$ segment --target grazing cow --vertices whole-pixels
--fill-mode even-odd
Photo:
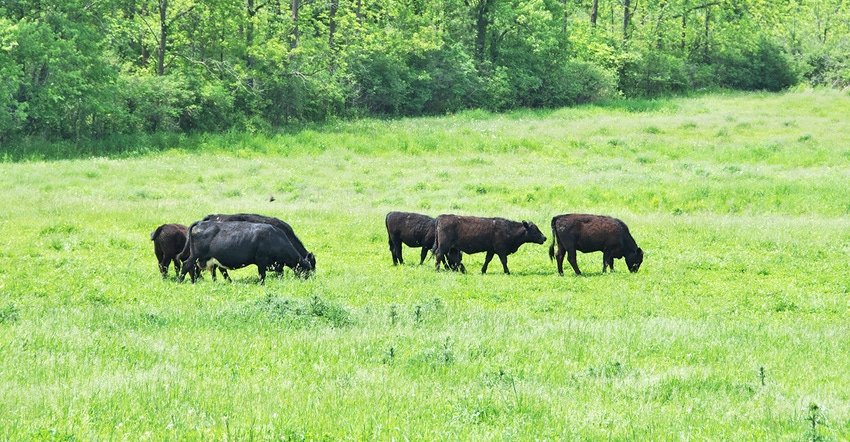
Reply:
[[[197,272],[194,267],[207,268],[218,267],[224,269],[237,269],[253,264],[257,266],[261,284],[264,283],[267,268],[275,263],[292,267],[301,276],[307,277],[312,269],[311,264],[307,257],[299,253],[289,240],[285,232],[269,224],[239,221],[198,221],[189,226],[188,240],[190,256],[183,264],[180,279],[184,279],[186,273],[189,273],[194,284]]]
[[[403,264],[402,249],[402,244],[412,247],[421,247],[420,264],[424,263],[428,253],[434,247],[436,227],[436,219],[426,215],[408,212],[399,212],[393,211],[386,215],[385,222],[389,239],[389,246],[392,256],[394,265]],[[443,263],[453,270],[460,270],[465,272],[462,262],[462,253],[453,247],[448,253]]]
[[[316,259],[314,254],[306,250],[302,242],[295,234],[291,226],[287,223],[277,218],[253,214],[240,213],[231,215],[221,214],[212,214],[205,217],[202,221],[240,221],[269,224],[282,230],[285,234],[298,253],[307,257],[311,264],[312,271],[314,271],[316,266]],[[274,265],[276,271],[282,271],[282,266],[278,264]]]
[[[637,272],[643,260],[643,251],[637,245],[625,223],[618,219],[606,216],[583,214],[566,214],[553,217],[551,224],[552,229],[553,241],[549,249],[550,259],[557,257],[557,267],[559,275],[563,275],[563,261],[565,254],[576,275],[581,275],[576,259],[576,250],[585,253],[603,251],[603,274],[609,266],[613,273],[613,263],[615,258],[624,258],[630,272]],[[555,256],[554,247],[557,241],[558,251]]]
[[[436,260],[436,269],[439,270],[441,260],[449,250],[453,247],[464,253],[473,253],[486,252],[485,262],[482,268],[482,273],[486,273],[487,267],[494,254],[499,256],[505,274],[509,274],[507,263],[507,255],[516,252],[521,245],[529,242],[543,244],[547,239],[535,224],[524,221],[520,222],[512,221],[502,218],[482,218],[469,216],[441,215],[437,217],[435,252]]]
[[[161,274],[163,279],[166,279],[169,265],[173,260],[176,277],[179,276],[182,261],[188,258],[188,249],[184,250],[187,238],[187,226],[179,224],[163,224],[150,234],[150,238],[154,243],[154,249]]]

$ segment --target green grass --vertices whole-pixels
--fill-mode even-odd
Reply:
[[[850,97],[838,92],[811,91],[780,94],[736,94],[497,115],[474,111],[440,118],[339,122],[271,137],[237,134],[189,137],[177,144],[134,154],[56,161],[7,162],[0,165],[0,405],[0,440],[830,440],[850,439],[850,346],[848,256],[850,252],[850,144]],[[482,276],[483,254],[464,256],[469,275],[433,271],[433,261],[417,267],[418,252],[404,247],[408,265],[393,267],[382,219],[391,210],[495,216],[534,221],[548,237],[551,216],[571,212],[603,213],[624,219],[647,256],[639,273],[631,275],[617,259],[614,273],[601,273],[601,253],[578,256],[585,277],[558,276],[544,246],[527,244],[508,259],[512,275],[503,275],[497,262]],[[255,267],[232,271],[233,283],[203,279],[195,285],[160,279],[148,234],[162,223],[191,223],[208,213],[255,212],[286,219],[318,260],[316,276],[304,282],[288,272],[259,286]]]

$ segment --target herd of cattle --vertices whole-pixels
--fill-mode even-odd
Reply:
[[[289,266],[297,275],[307,278],[316,268],[316,256],[306,249],[289,224],[277,218],[254,214],[210,215],[190,225],[166,224],[159,226],[151,235],[161,275],[165,279],[172,261],[178,278],[182,282],[188,272],[194,284],[202,269],[210,270],[214,281],[217,268],[228,281],[228,271],[256,264],[262,284],[269,269],[279,273]],[[402,244],[412,247],[421,247],[420,264],[424,263],[429,252],[433,253],[438,271],[442,265],[454,271],[466,272],[462,259],[463,254],[487,252],[481,273],[485,273],[494,255],[499,257],[505,274],[509,274],[507,256],[515,252],[525,243],[544,244],[547,238],[534,223],[513,221],[502,218],[485,218],[469,216],[441,215],[436,218],[417,213],[393,211],[385,219],[393,265],[403,264]],[[643,260],[643,251],[637,245],[625,223],[613,217],[584,214],[565,214],[556,216],[551,221],[553,239],[549,249],[550,259],[556,259],[558,273],[563,276],[563,262],[565,255],[577,276],[581,274],[576,259],[577,250],[585,253],[601,251],[603,255],[603,272],[613,268],[614,259],[624,258],[630,272],[637,272]]]

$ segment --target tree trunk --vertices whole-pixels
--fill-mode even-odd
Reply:
[[[630,6],[631,4],[631,0],[624,0],[623,26],[622,31],[623,29],[623,39],[624,41],[628,40],[628,29],[630,24],[631,14]]]
[[[249,70],[253,65],[254,60],[252,54],[252,49],[254,37],[254,21],[257,11],[254,4],[254,0],[247,0],[247,12],[248,18],[245,33],[245,40],[246,44],[245,53],[245,60],[246,66]]]
[[[490,23],[490,11],[492,7],[492,0],[479,0],[477,4],[472,7],[472,13],[475,23],[475,29],[476,33],[475,38],[475,54],[478,61],[485,62],[486,41],[488,28]]]
[[[335,18],[339,5],[338,0],[331,0],[329,12],[329,28],[328,30],[329,34],[328,41],[331,59],[329,65],[329,71],[330,75],[333,75],[335,71],[336,54],[335,53],[335,36],[337,24]]]
[[[167,47],[167,41],[168,29],[167,16],[168,0],[160,0],[159,5],[160,34],[159,36],[157,60],[157,76],[164,76],[164,66],[165,54]]]
[[[329,6],[329,48],[332,52],[335,48],[335,42],[334,40],[336,31],[337,23],[335,19],[336,14],[339,6],[338,0],[332,0]]]
[[[590,21],[593,27],[595,28],[597,23],[598,13],[598,1],[600,0],[593,0],[590,15]]]
[[[298,21],[299,15],[299,10],[301,5],[299,0],[291,0],[291,16],[293,24],[293,28],[291,37],[290,42],[290,49],[293,50],[299,46],[300,32]]]
[[[355,12],[358,25],[362,25],[363,18],[362,11],[362,0],[357,0],[356,5],[356,10]]]

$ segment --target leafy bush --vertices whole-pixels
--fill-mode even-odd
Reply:
[[[619,90],[628,97],[650,97],[685,91],[689,86],[684,60],[679,58],[674,55],[651,50],[644,52],[635,52],[623,54],[620,58],[619,73]]]
[[[0,22],[2,47],[0,62],[3,85],[0,91],[0,136],[37,135],[50,139],[75,139],[97,137],[120,129],[121,115],[120,103],[115,99],[117,71],[102,58],[101,37],[93,29],[77,23],[58,12],[51,12],[32,18],[25,18],[15,22],[4,20]]]
[[[136,131],[142,132],[177,131],[180,127],[180,118],[192,103],[194,95],[183,78],[178,75],[152,76],[133,75],[125,78],[125,96],[127,108]]]
[[[732,49],[718,53],[709,61],[715,68],[716,76],[721,85],[742,90],[763,90],[776,92],[794,85],[798,82],[798,77],[787,55],[779,45],[762,37],[755,46],[741,49]]]
[[[835,50],[822,50],[809,52],[802,63],[804,71],[802,75],[811,86],[820,86],[844,88],[850,85],[850,58],[842,47]]]
[[[612,97],[616,90],[616,82],[614,76],[597,65],[592,63],[568,61],[558,67],[552,75],[544,79],[540,96],[540,104],[545,107],[560,107],[586,103],[606,98]]]
[[[431,60],[428,66],[430,97],[423,108],[423,112],[429,114],[437,114],[456,111],[476,106],[476,99],[480,98],[478,93],[482,86],[482,79],[478,74],[473,57],[459,44],[445,46],[431,54]]]

